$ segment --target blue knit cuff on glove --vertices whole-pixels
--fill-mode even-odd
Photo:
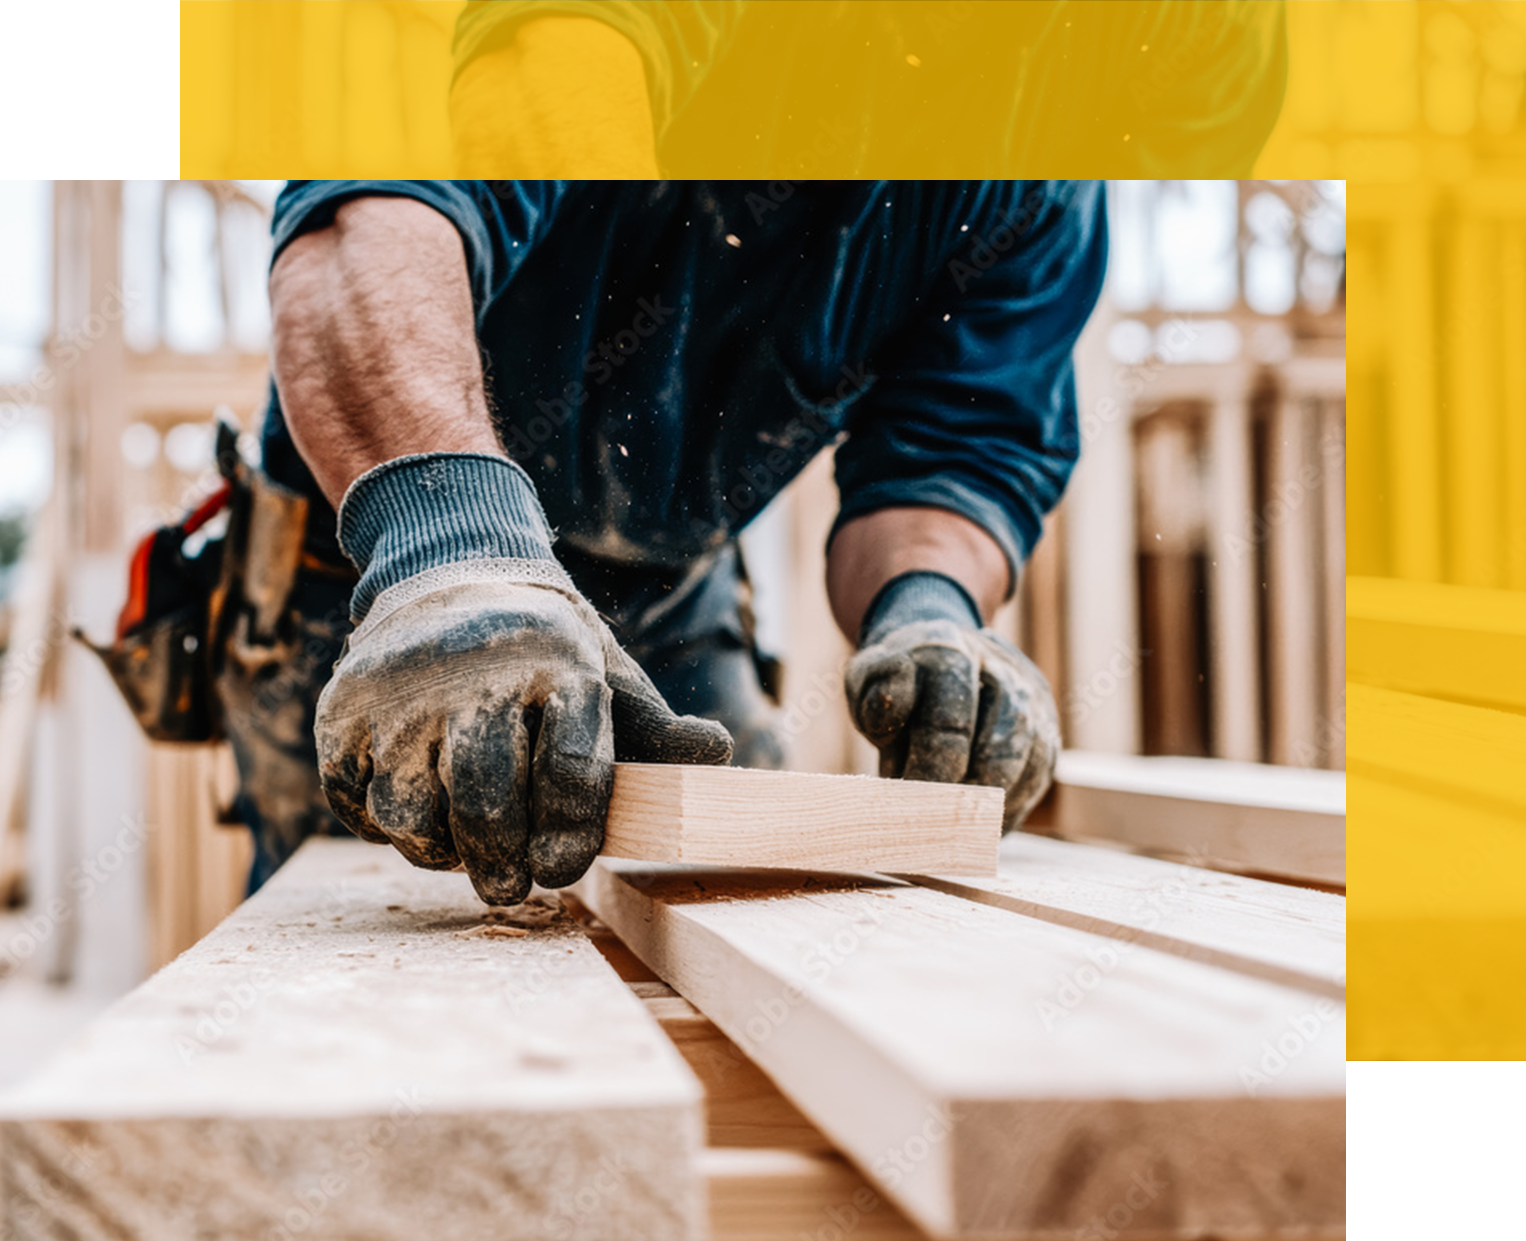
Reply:
[[[928,571],[912,571],[897,576],[881,588],[867,610],[860,629],[859,646],[863,648],[880,641],[893,630],[912,623],[937,620],[947,620],[977,629],[982,623],[979,611],[970,594],[954,579],[944,574]]]
[[[338,513],[338,544],[362,574],[351,596],[351,619],[358,625],[380,592],[426,570],[461,561],[496,558],[553,560],[551,532],[530,479],[520,467],[506,459],[487,455],[438,453],[401,457],[364,473],[348,489]]]

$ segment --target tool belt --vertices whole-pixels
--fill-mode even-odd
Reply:
[[[131,558],[127,594],[110,645],[96,645],[77,629],[74,635],[100,657],[140,726],[152,741],[209,743],[225,736],[223,712],[214,686],[233,643],[242,650],[257,647],[265,660],[279,660],[290,641],[290,602],[299,570],[305,567],[328,576],[355,576],[350,566],[323,563],[304,551],[308,499],[283,487],[243,460],[237,448],[237,431],[229,422],[218,420],[214,450],[222,485],[178,523],[154,530],[139,543]],[[217,519],[226,516],[221,534],[209,533]]]

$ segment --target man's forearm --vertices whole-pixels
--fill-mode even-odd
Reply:
[[[615,29],[593,18],[554,15],[526,21],[517,27],[510,45],[474,58],[462,71],[451,93],[450,112],[459,175],[478,177],[513,178],[655,179],[659,175],[644,65],[634,45]]]
[[[351,481],[378,464],[417,452],[471,452],[504,455],[489,418],[463,246],[454,226],[435,210],[405,198],[354,199],[340,207],[333,225],[294,240],[275,263],[270,282],[273,324],[272,365],[281,403],[294,440],[326,496],[337,507]]]
[[[883,586],[894,578],[912,571],[930,571],[948,575],[965,589],[987,622],[1009,593],[1011,575],[1005,555],[994,539],[979,525],[950,511],[928,508],[887,508],[867,514],[844,524],[833,539],[827,561],[827,587],[834,618],[850,642],[857,642],[864,615]]]

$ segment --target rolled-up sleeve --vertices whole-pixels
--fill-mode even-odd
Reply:
[[[457,76],[471,60],[510,44],[516,30],[525,20],[552,14],[597,19],[626,36],[641,55],[644,64],[655,131],[660,138],[670,120],[685,105],[714,62],[729,45],[748,0],[471,0],[458,18],[453,46],[454,71]]]
[[[565,195],[565,183],[516,181],[290,181],[277,199],[272,220],[273,245],[272,264],[295,238],[331,225],[341,204],[362,197],[404,197],[420,202],[443,214],[455,226],[463,241],[474,301],[479,318],[545,231]]]
[[[855,408],[835,461],[842,506],[833,533],[847,521],[877,509],[903,506],[940,508],[968,517],[993,535],[1016,572],[1039,538],[1044,515],[1058,502],[1079,454],[1079,438],[1072,349],[1100,293],[1108,253],[1104,198],[1101,183],[1029,183],[1016,200],[992,206],[951,251],[916,322],[873,361],[879,378]]]

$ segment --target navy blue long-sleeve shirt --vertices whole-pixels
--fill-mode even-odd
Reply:
[[[620,33],[641,56],[660,168],[672,177],[774,175],[805,177],[890,175],[907,168],[926,178],[958,173],[1085,172],[1102,166],[1118,177],[1247,176],[1281,108],[1288,68],[1282,0],[923,0],[839,0],[835,3],[767,0],[471,0],[458,15],[453,49],[456,74],[511,43],[524,22],[541,17],[595,20]]]
[[[504,446],[532,477],[560,545],[594,557],[674,569],[712,551],[748,522],[815,454],[835,443],[841,522],[885,506],[928,506],[960,513],[991,533],[1015,568],[1030,552],[1075,463],[1079,447],[1071,351],[1101,288],[1107,247],[1102,187],[1090,182],[617,183],[431,182],[294,182],[279,196],[274,222],[276,256],[295,237],[328,224],[340,203],[365,194],[404,196],[429,204],[453,222],[463,240],[494,417]],[[266,430],[266,466],[280,480],[318,495],[274,406]]]

